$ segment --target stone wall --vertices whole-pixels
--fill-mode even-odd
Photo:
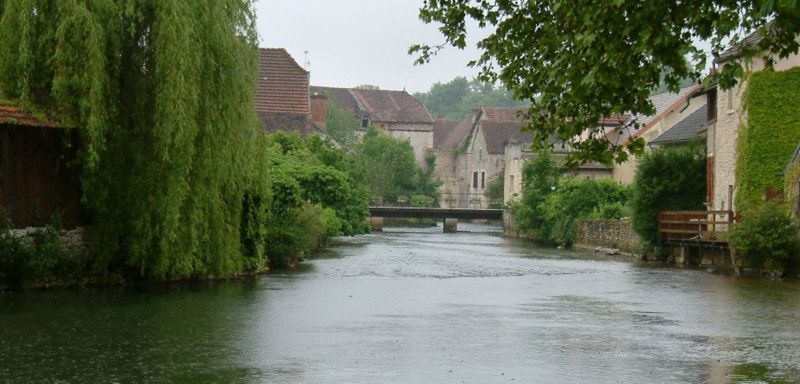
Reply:
[[[630,220],[583,220],[578,223],[576,230],[576,238],[575,247],[592,248],[599,246],[617,248],[629,252],[639,252],[642,243],[639,236],[634,230]]]
[[[85,251],[87,244],[87,234],[84,227],[79,227],[74,229],[65,231],[61,231],[58,233],[59,237],[59,243],[61,247],[68,250],[81,251]],[[29,227],[27,228],[17,229],[13,229],[9,232],[11,236],[21,239],[23,243],[29,243],[33,241],[35,235],[45,230],[43,227]]]

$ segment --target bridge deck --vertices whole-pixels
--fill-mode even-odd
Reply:
[[[370,207],[370,215],[374,217],[392,217],[415,218],[441,218],[464,219],[503,219],[503,209],[479,209],[457,208],[421,208],[399,207]]]

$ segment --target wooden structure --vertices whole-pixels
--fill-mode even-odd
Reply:
[[[76,163],[77,155],[78,136],[76,130],[63,128],[54,123],[38,119],[12,106],[0,104],[0,207],[11,220],[13,225],[17,227],[42,226],[48,223],[54,215],[60,215],[64,228],[74,228],[83,222],[81,206],[80,171]]]
[[[659,231],[661,240],[668,244],[697,245],[727,246],[727,234],[734,220],[734,215],[732,211],[661,211],[659,215]]]

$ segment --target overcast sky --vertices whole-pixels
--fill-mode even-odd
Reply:
[[[407,55],[408,47],[415,43],[437,44],[443,42],[443,38],[434,25],[426,25],[418,19],[418,12],[423,0],[257,0],[256,9],[261,47],[286,48],[300,65],[304,66],[307,51],[312,85],[351,87],[363,84],[379,85],[381,89],[400,90],[405,89],[410,92],[427,91],[434,82],[446,82],[457,76],[473,77],[476,71],[466,66],[467,62],[479,56],[475,47],[462,51],[450,47],[435,57],[430,63],[420,66],[413,66],[414,57]]]

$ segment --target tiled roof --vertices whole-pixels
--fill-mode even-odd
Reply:
[[[487,151],[492,154],[503,154],[507,143],[513,140],[520,143],[526,144],[533,143],[530,134],[521,132],[521,128],[527,124],[520,121],[499,121],[487,120],[479,122],[481,126],[487,146]]]
[[[328,96],[328,98],[334,102],[340,107],[353,113],[354,115],[359,116],[366,113],[358,104],[355,98],[349,89],[343,88],[328,87],[312,86],[310,89],[311,94],[320,94]]]
[[[269,48],[260,50],[259,73],[256,100],[256,112],[276,112],[309,113],[310,109],[309,102],[309,73],[300,66],[288,53],[284,48]]]
[[[445,138],[459,122],[455,120],[444,120],[440,119],[434,121],[433,130],[433,147],[436,149],[441,148]]]
[[[650,99],[656,109],[656,113],[648,116],[642,115],[636,115],[632,117],[631,122],[634,118],[641,126],[638,130],[626,125],[620,129],[609,132],[607,136],[612,143],[621,144],[625,143],[630,137],[635,137],[640,135],[671,112],[685,103],[686,98],[692,93],[702,87],[701,85],[693,85],[681,89],[678,93],[666,92],[650,96]]]
[[[421,102],[405,91],[371,90],[351,89],[350,91],[357,101],[368,113],[374,122],[402,123],[417,123],[432,124],[433,120],[430,114]]]
[[[357,116],[368,115],[373,122],[400,123],[413,123],[432,124],[434,121],[424,105],[406,91],[368,90],[313,86],[311,90],[312,94],[317,93],[326,95],[339,106],[351,112]]]
[[[29,113],[21,111],[17,107],[1,104],[0,105],[0,124],[16,125],[38,127],[48,127],[52,128],[60,126],[56,123],[51,121],[45,121],[35,117]]]
[[[458,148],[464,141],[470,133],[472,129],[473,125],[471,118],[467,118],[457,123],[449,132],[444,138],[441,143],[441,148],[447,149],[451,149]]]
[[[652,144],[672,144],[683,143],[697,140],[699,131],[707,125],[708,121],[708,106],[705,104],[696,111],[690,114],[683,119],[649,142]]]
[[[530,108],[526,106],[519,107],[481,107],[481,120],[504,121],[524,121],[524,115]]]
[[[269,132],[284,131],[294,131],[299,132],[303,135],[307,135],[312,133],[314,129],[308,117],[308,114],[301,113],[281,112],[258,112],[257,114],[265,125],[265,129]]]
[[[717,57],[713,60],[715,64],[719,64],[741,56],[745,48],[752,47],[760,43],[765,37],[757,30],[756,30],[744,38],[736,44],[733,45],[724,51]],[[776,34],[774,19],[765,26],[765,30],[767,34]]]

